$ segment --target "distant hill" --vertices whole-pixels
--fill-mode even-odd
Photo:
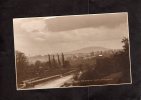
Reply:
[[[78,50],[75,50],[67,53],[73,54],[84,53],[96,52],[99,51],[104,51],[109,50],[109,49],[102,47],[85,47],[87,48],[82,48]]]
[[[102,51],[106,51],[111,50],[103,47],[85,47],[87,48],[82,48],[78,50],[76,50],[69,52],[64,53],[65,57],[68,57],[76,54],[77,55],[86,55],[84,54],[93,52]],[[42,55],[44,56],[38,55],[36,56],[28,57],[28,59],[30,63],[34,63],[38,60],[44,62],[48,61],[48,55]],[[57,59],[56,55],[55,58],[56,59]],[[52,58],[52,57],[51,56],[51,58]]]

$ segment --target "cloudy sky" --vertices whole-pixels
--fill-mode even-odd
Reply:
[[[15,50],[23,51],[26,55],[30,56],[37,55],[42,55],[50,53],[54,53],[67,52],[79,49],[86,47],[92,47],[97,46],[114,49],[121,49],[123,44],[122,45],[121,41],[123,37],[128,37],[129,32],[128,31],[128,17],[127,13],[114,13],[110,14],[100,14],[80,15],[64,16],[42,17],[22,18],[17,18],[13,19],[14,30],[14,34]]]

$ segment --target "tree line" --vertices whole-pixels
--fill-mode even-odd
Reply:
[[[82,80],[94,80],[101,79],[107,76],[111,76],[112,78],[112,74],[115,73],[122,73],[120,77],[116,77],[118,78],[118,83],[129,83],[131,81],[130,78],[130,65],[129,48],[129,42],[128,38],[124,37],[121,42],[123,43],[123,49],[119,51],[115,52],[111,55],[108,57],[102,56],[98,56],[94,58],[89,59],[85,64],[86,65],[80,65],[81,67],[81,69],[80,69],[82,72],[81,76],[78,78],[79,77],[75,77],[76,82],[77,81],[80,81],[80,83],[76,84],[79,85],[89,85],[96,84],[100,85],[97,83],[92,83],[86,82],[85,84],[81,84],[81,81]],[[85,66],[85,68],[83,71],[82,67]]]
[[[16,52],[16,62],[17,78],[17,83],[19,83],[25,80],[30,79],[36,77],[44,77],[48,75],[51,75],[59,73],[59,70],[58,72],[55,70],[60,69],[65,69],[69,67],[70,67],[70,65],[69,61],[65,60],[63,52],[61,55],[57,54],[57,58],[56,60],[54,55],[49,55],[48,53],[48,60],[44,62],[43,62],[39,60],[38,59],[35,63],[31,64],[28,60],[28,58],[23,52],[17,51]]]

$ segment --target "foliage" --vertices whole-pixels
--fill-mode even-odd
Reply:
[[[52,61],[51,59],[49,63],[49,61],[43,62],[39,60],[38,59],[35,63],[31,64],[28,61],[28,57],[26,57],[26,56],[23,52],[17,51],[16,52],[16,61],[17,77],[17,83],[19,84],[23,82],[21,81],[29,80],[35,78],[41,78],[54,75],[66,72],[66,70],[71,70],[69,69],[70,67],[70,62],[65,60],[62,60],[64,61],[62,66],[60,63],[61,63],[61,62],[58,64],[56,59],[54,58]],[[62,56],[64,57],[63,53]]]
[[[113,73],[116,73],[121,72],[123,74],[119,81],[122,82],[129,82],[130,80],[130,69],[129,54],[129,49],[128,38],[126,38],[124,37],[121,42],[123,43],[123,50],[119,51],[116,51],[118,52],[112,54],[110,57],[106,57],[102,56],[102,57],[97,56],[95,59],[96,60],[96,64],[90,67],[88,67],[89,66],[91,65],[87,64],[88,69],[88,70],[83,71],[83,73],[79,79],[80,80],[93,80],[102,78]],[[92,60],[91,58],[90,60]]]
[[[21,82],[20,81],[25,79],[27,75],[27,74],[26,71],[27,73],[28,62],[27,58],[24,53],[20,52],[21,51],[16,51],[16,62],[17,76],[17,82]]]

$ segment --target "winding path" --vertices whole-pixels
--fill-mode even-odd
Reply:
[[[73,78],[73,74],[71,75],[65,76],[58,79],[53,80],[51,81],[45,82],[41,84],[35,85],[34,87],[35,89],[39,89],[52,88],[58,88],[62,86],[65,82],[67,82]]]

